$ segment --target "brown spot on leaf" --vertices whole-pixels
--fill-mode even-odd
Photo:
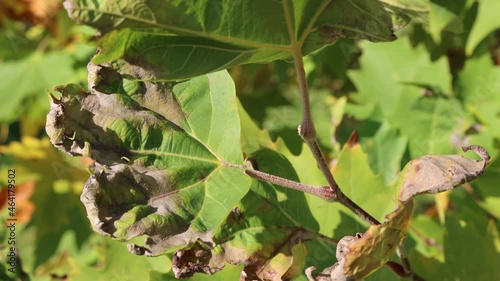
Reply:
[[[416,164],[413,168],[415,173],[416,173],[421,169],[420,165]]]

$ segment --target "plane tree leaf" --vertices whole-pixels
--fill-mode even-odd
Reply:
[[[324,239],[318,234],[319,226],[309,210],[299,207],[307,205],[304,194],[293,190],[258,181],[254,181],[249,192],[233,209],[219,229],[214,234],[215,247],[201,242],[188,249],[176,252],[173,261],[173,272],[176,278],[190,276],[197,272],[202,272],[211,274],[220,270],[227,264],[245,264],[241,276],[245,276],[245,280],[277,280],[290,279],[300,274],[305,263],[307,251],[306,241],[319,238]],[[276,152],[266,148],[262,148],[252,154],[252,158],[260,170],[267,172],[273,171],[277,175],[297,180],[297,176],[290,163]],[[324,242],[331,242],[328,238]]]
[[[431,61],[427,52],[423,46],[412,47],[408,38],[403,38],[391,44],[372,44],[368,42],[361,43],[363,54],[360,61],[360,69],[347,72],[359,92],[352,97],[355,104],[348,104],[345,111],[362,120],[370,120],[378,123],[387,122],[390,127],[399,131],[398,135],[408,138],[408,145],[411,158],[416,158],[428,154],[449,154],[455,152],[453,138],[462,122],[467,122],[463,116],[467,116],[463,107],[459,100],[452,95],[452,86],[447,59],[443,57],[435,61]],[[385,75],[378,70],[382,69],[390,69],[395,75]],[[360,114],[362,108],[372,112]],[[413,64],[414,68],[408,69],[407,64]]]
[[[326,0],[292,1],[232,1],[228,0],[206,1],[152,1],[146,0],[112,2],[108,1],[68,0],[64,4],[70,16],[78,22],[97,28],[100,32],[97,42],[101,50],[93,60],[96,64],[121,59],[136,65],[146,65],[161,78],[171,80],[187,78],[245,63],[263,63],[292,57],[294,50],[301,49],[303,54],[309,53],[325,45],[335,42],[338,37],[359,38],[375,41],[393,41],[395,37],[391,29],[392,25],[391,18],[378,1],[350,0],[330,1]]]
[[[484,38],[489,34],[493,32],[500,27],[500,19],[495,11],[497,11],[500,7],[499,1],[491,0],[482,0],[477,2],[479,2],[479,6],[476,19],[468,37],[466,45],[466,50],[467,54],[472,54],[475,49]]]
[[[243,154],[240,147],[239,120],[234,93],[234,85],[226,71],[198,77],[182,83],[168,83],[142,79],[150,73],[141,68],[117,61],[113,64],[99,66],[89,65],[89,93],[72,84],[55,88],[63,94],[60,99],[52,98],[46,129],[54,146],[74,155],[85,155],[95,159],[95,164],[90,168],[93,174],[88,180],[81,196],[93,228],[97,232],[124,241],[147,234],[146,248],[131,245],[129,251],[140,254],[156,255],[192,244],[198,239],[210,243],[213,230],[217,228],[237,202],[243,197],[250,187],[250,178],[239,169],[224,164],[229,163],[236,167],[243,164]]]
[[[427,155],[411,161],[405,167],[403,171],[404,176],[400,180],[402,180],[399,191],[399,200],[403,202],[407,202],[417,195],[427,193],[438,193],[450,190],[464,183],[469,182],[482,175],[490,159],[490,157],[485,149],[479,146],[473,145],[474,146],[463,147],[463,151],[474,150],[483,160],[473,160],[460,155]]]
[[[39,93],[43,93],[44,89],[49,88],[61,83],[72,80],[76,82],[82,80],[77,73],[73,68],[74,60],[68,52],[50,53],[43,53],[35,52],[29,56],[20,60],[4,62],[0,63],[0,74],[5,80],[0,86],[0,98],[4,101],[0,106],[0,122],[5,123],[10,123],[17,119],[26,110],[22,105],[28,99],[37,97]],[[46,103],[39,102],[36,106],[44,108],[41,112],[45,113],[48,108]],[[53,70],[49,75],[45,69],[49,68]],[[19,84],[18,81],[31,81],[32,82]]]

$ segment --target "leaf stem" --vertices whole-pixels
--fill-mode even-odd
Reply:
[[[325,200],[330,202],[334,200],[333,191],[329,186],[315,186],[304,184],[283,178],[263,172],[257,170],[249,169],[245,169],[245,173],[253,178],[261,180],[275,184],[308,193],[319,197]]]
[[[337,189],[337,201],[352,211],[361,218],[365,221],[369,223],[371,225],[377,225],[382,224],[362,208],[345,195],[342,193],[340,189]]]
[[[390,268],[394,273],[402,278],[408,278],[412,280],[413,281],[425,281],[425,279],[419,276],[419,275],[412,272],[408,274],[404,268],[404,265],[402,265],[398,263],[392,261],[388,261],[386,264],[386,266]]]

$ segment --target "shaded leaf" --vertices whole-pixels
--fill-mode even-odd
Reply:
[[[495,280],[500,272],[500,261],[498,257],[500,253],[500,238],[498,232],[498,222],[487,218],[482,210],[472,201],[470,205],[465,201],[457,202],[457,209],[458,213],[453,211],[447,213],[447,215],[444,226],[439,230],[440,242],[439,255],[427,255],[418,251],[411,251],[410,257],[414,270],[427,280],[440,280],[444,279],[453,280]],[[478,223],[477,218],[481,218],[482,222]],[[458,192],[451,193],[456,195]]]
[[[436,42],[441,42],[442,38],[442,32],[463,33],[464,26],[461,13],[464,9],[466,4],[466,0],[455,1],[445,0],[434,0],[429,3],[430,8],[429,19],[429,25],[430,33],[433,38]]]
[[[500,7],[499,1],[491,0],[480,0],[479,3],[479,8],[477,14],[476,19],[470,32],[466,45],[466,51],[468,55],[472,54],[474,50],[485,37],[492,32],[500,27],[500,19],[497,12]]]
[[[130,3],[126,1],[117,3],[82,0],[67,0],[64,5],[72,18],[79,22],[99,29],[102,35],[98,40],[101,51],[92,61],[97,64],[107,62],[121,58],[132,64],[147,66],[156,73],[158,77],[171,80],[188,78],[245,63],[263,63],[278,59],[290,58],[294,49],[300,48],[306,54],[334,41],[339,37],[362,38],[374,41],[390,41],[395,39],[391,29],[391,18],[378,2],[362,0],[323,1],[317,0],[297,3],[288,1],[230,1],[226,0],[210,1],[162,1],[158,2],[143,0]]]

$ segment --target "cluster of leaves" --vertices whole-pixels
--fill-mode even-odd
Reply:
[[[493,280],[498,273],[500,198],[494,184],[498,176],[498,120],[500,104],[500,72],[495,64],[498,54],[498,40],[489,21],[499,21],[490,13],[498,6],[494,1],[409,1],[381,1],[401,22],[409,15],[430,26],[414,21],[399,32],[399,39],[390,43],[371,43],[339,39],[335,45],[319,49],[343,36],[376,41],[393,41],[390,15],[375,1],[308,1],[301,5],[287,1],[144,1],[105,3],[66,1],[66,8],[74,19],[99,29],[101,35],[97,40],[100,50],[89,65],[88,91],[74,83],[56,88],[63,96],[52,100],[52,108],[47,120],[47,132],[55,146],[74,155],[84,155],[95,160],[81,197],[94,231],[126,242],[133,239],[128,251],[142,255],[170,255],[148,259],[118,253],[125,247],[90,234],[81,221],[88,221],[75,199],[82,187],[67,188],[69,183],[87,178],[81,173],[57,173],[57,181],[40,175],[55,174],[49,165],[33,166],[33,158],[60,164],[70,161],[49,148],[46,140],[27,139],[2,148],[2,152],[12,157],[16,167],[26,167],[27,182],[35,180],[35,215],[19,240],[48,248],[18,247],[32,273],[39,276],[49,273],[79,279],[77,271],[118,278],[143,279],[160,280],[191,275],[195,272],[216,273],[216,279],[235,280],[243,269],[248,279],[307,278],[302,273],[306,265],[325,268],[335,263],[336,240],[366,230],[366,224],[345,208],[306,194],[252,179],[242,172],[251,168],[244,159],[250,159],[255,169],[307,184],[326,185],[312,157],[295,132],[301,116],[300,94],[291,74],[292,65],[275,59],[291,59],[299,51],[307,55],[305,63],[319,143],[343,192],[379,220],[394,210],[401,217],[371,234],[409,224],[407,246],[415,272],[429,280],[456,279]],[[494,157],[484,176],[463,190],[417,200],[415,216],[409,222],[409,207],[396,209],[397,178],[403,164],[422,155],[455,153],[460,146],[481,143]],[[32,88],[19,94],[5,124],[23,115],[29,96],[42,96]],[[366,278],[370,280],[400,280],[385,267]],[[360,142],[340,146],[354,128],[360,135]],[[42,226],[55,218],[62,220],[59,228]],[[401,184],[411,173],[411,164],[401,174]],[[48,153],[38,157],[33,146],[43,147]],[[237,66],[243,63],[269,63],[265,65]],[[55,205],[68,207],[67,211],[50,208]],[[135,275],[127,275],[134,267],[141,268]],[[46,262],[59,246],[58,256]],[[197,273],[192,279],[211,279]],[[205,73],[232,67],[229,75],[224,71]],[[68,78],[53,84],[81,80]],[[9,63],[22,64],[23,56]],[[135,238],[146,236],[145,244]],[[36,230],[36,242],[30,238]],[[341,13],[348,8],[353,14]]]

